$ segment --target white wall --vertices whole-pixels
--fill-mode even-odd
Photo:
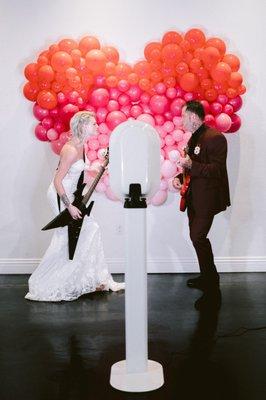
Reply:
[[[1,59],[0,68],[1,90],[0,94],[1,114],[0,122],[1,140],[0,148],[1,194],[0,198],[1,218],[0,273],[31,272],[48,246],[52,232],[40,232],[41,227],[52,217],[46,199],[46,191],[57,163],[57,158],[50,150],[49,146],[36,140],[33,134],[34,119],[32,113],[32,104],[22,97],[21,90],[24,82],[23,69],[26,64],[33,61],[38,53],[63,37],[79,38],[86,34],[96,35],[103,43],[118,46],[122,59],[132,62],[142,57],[143,48],[147,42],[159,39],[167,30],[176,29],[184,32],[192,27],[203,28],[207,36],[219,36],[225,40],[229,50],[240,57],[248,91],[244,97],[244,105],[240,113],[244,125],[238,133],[228,136],[229,151],[228,162],[232,207],[216,217],[210,236],[220,271],[266,271],[265,192],[265,99],[266,88],[265,79],[265,25],[263,19],[266,9],[264,1],[232,0],[215,1],[211,0],[192,1],[159,0],[155,2],[139,0],[110,0],[84,1],[48,0],[44,2],[25,0],[0,0],[0,21]],[[186,216],[178,211],[178,196],[171,194],[163,207],[148,207],[148,271],[198,271],[193,249],[189,241]],[[121,203],[115,203],[95,194],[96,203],[94,214],[101,226],[106,256],[112,271],[124,271],[124,236],[123,209]],[[123,234],[118,233],[121,225]]]

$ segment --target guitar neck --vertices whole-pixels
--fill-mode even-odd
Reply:
[[[93,193],[104,172],[109,161],[107,158],[104,163],[100,168],[100,170],[96,176],[90,187],[88,191],[84,197],[82,201],[83,204],[86,205]]]

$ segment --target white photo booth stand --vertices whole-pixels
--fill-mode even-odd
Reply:
[[[162,365],[157,362],[148,359],[147,286],[146,243],[146,199],[151,198],[159,188],[160,180],[160,140],[157,131],[149,124],[134,120],[129,120],[116,127],[111,135],[109,149],[110,153],[109,160],[110,187],[117,197],[124,201],[126,246],[125,289],[126,352],[126,359],[113,364],[111,369],[110,384],[117,389],[129,392],[143,392],[157,389],[164,384],[163,370]]]

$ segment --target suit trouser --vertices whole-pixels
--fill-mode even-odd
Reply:
[[[202,278],[207,281],[216,281],[219,275],[218,274],[214,263],[214,259],[211,244],[207,236],[211,227],[214,218],[214,214],[203,216],[197,215],[190,200],[188,203],[187,211],[189,222],[190,237],[196,252],[198,260],[200,270]]]

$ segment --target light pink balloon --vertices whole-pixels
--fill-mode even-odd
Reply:
[[[150,124],[153,126],[155,126],[155,121],[152,115],[148,114],[142,114],[137,117],[137,120]]]
[[[155,86],[155,89],[158,94],[164,94],[166,91],[166,86],[165,84],[160,82],[161,83],[157,83]]]
[[[98,139],[91,137],[90,137],[88,141],[88,145],[90,149],[91,150],[95,150],[95,151],[99,149],[100,146],[99,143]]]
[[[107,147],[109,142],[109,136],[105,134],[100,134],[98,137],[99,144],[103,147]]]
[[[216,125],[217,129],[221,131],[221,132],[225,132],[229,130],[231,126],[232,122],[230,116],[224,113],[222,113],[216,117],[215,120]]]
[[[55,140],[57,140],[59,136],[58,132],[54,129],[52,128],[48,130],[47,133],[47,138],[52,141]]]
[[[170,146],[174,144],[175,142],[174,138],[173,137],[173,136],[168,134],[165,138],[164,141],[165,139],[165,144],[168,146]]]
[[[87,156],[89,160],[90,161],[92,162],[97,159],[97,152],[94,150],[90,150],[87,152]]]
[[[162,165],[161,169],[161,173],[164,178],[170,178],[175,175],[177,168],[175,164],[168,160],[165,160]]]
[[[168,133],[172,132],[174,129],[174,125],[172,121],[166,121],[163,126],[165,131]]]
[[[172,162],[177,162],[180,158],[180,154],[178,150],[171,150],[169,153],[169,160]]]
[[[183,140],[184,132],[180,129],[175,129],[172,134],[172,135],[176,142],[179,142]]]
[[[166,201],[167,197],[167,192],[164,190],[160,190],[152,197],[151,202],[152,205],[157,206],[161,205]]]

